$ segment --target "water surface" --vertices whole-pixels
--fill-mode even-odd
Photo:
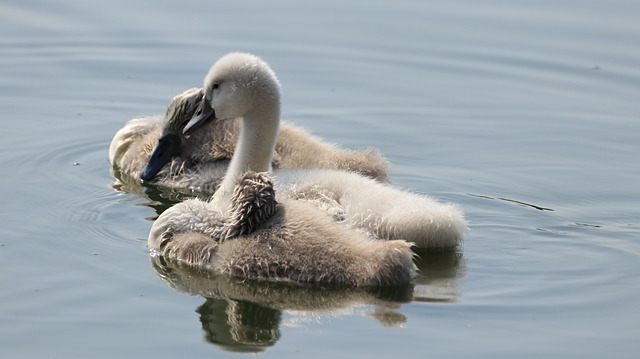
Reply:
[[[640,299],[640,169],[639,165],[640,95],[640,4],[634,1],[406,2],[361,1],[300,4],[291,1],[215,3],[117,1],[93,3],[73,1],[0,3],[0,113],[3,125],[0,162],[3,166],[0,241],[0,354],[6,358],[236,357],[259,351],[261,357],[488,357],[635,357],[638,351]],[[130,117],[162,113],[173,95],[199,84],[215,58],[234,50],[254,52],[270,63],[283,85],[283,117],[345,148],[376,146],[392,162],[392,183],[462,205],[472,228],[459,252],[420,254],[421,275],[410,288],[373,291],[304,290],[222,278],[166,264],[148,256],[145,241],[154,217],[172,201],[153,194],[123,192],[110,173],[106,158],[110,138]]]

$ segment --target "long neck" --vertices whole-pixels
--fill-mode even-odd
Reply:
[[[241,124],[239,138],[233,156],[222,183],[220,187],[216,192],[213,200],[219,204],[220,208],[226,208],[238,179],[248,171],[259,172],[269,172],[271,169],[271,164],[279,128],[279,106],[267,110],[258,110],[250,113],[241,118]]]

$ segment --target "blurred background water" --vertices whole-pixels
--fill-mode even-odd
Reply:
[[[640,3],[636,1],[414,1],[232,2],[40,1],[0,2],[0,116],[3,125],[0,160],[2,166],[0,246],[0,354],[3,358],[236,357],[238,352],[261,352],[260,357],[487,357],[635,358],[640,347],[640,161]],[[225,52],[251,51],[268,61],[283,83],[283,117],[328,140],[350,148],[375,146],[392,162],[392,183],[462,205],[472,228],[459,252],[420,254],[421,273],[414,286],[393,291],[337,291],[331,288],[305,290],[216,277],[184,268],[171,268],[155,257],[150,260],[144,243],[162,200],[119,190],[106,159],[111,136],[133,116],[163,113],[171,97],[185,89],[200,85],[209,66]]]

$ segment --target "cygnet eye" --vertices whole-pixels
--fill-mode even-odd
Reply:
[[[219,88],[220,86],[220,84],[218,83],[214,83],[212,87],[213,90],[215,90]]]

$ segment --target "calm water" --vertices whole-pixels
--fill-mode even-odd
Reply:
[[[4,358],[244,357],[260,351],[259,357],[404,357],[567,358],[636,357],[640,346],[640,27],[640,1],[451,1],[447,2],[325,1],[316,5],[300,5],[295,1],[196,3],[115,1],[95,3],[71,0],[0,2],[0,115],[3,123],[0,160],[2,166],[0,248],[0,356]],[[376,146],[392,161],[394,184],[462,204],[472,228],[460,252],[421,255],[422,276],[409,289],[377,292],[293,289],[208,276],[181,268],[169,268],[149,257],[144,243],[154,218],[165,205],[158,198],[115,190],[106,157],[111,136],[131,117],[163,112],[172,95],[199,84],[214,59],[231,50],[252,51],[271,63],[283,84],[284,117],[333,142],[349,147]]]

